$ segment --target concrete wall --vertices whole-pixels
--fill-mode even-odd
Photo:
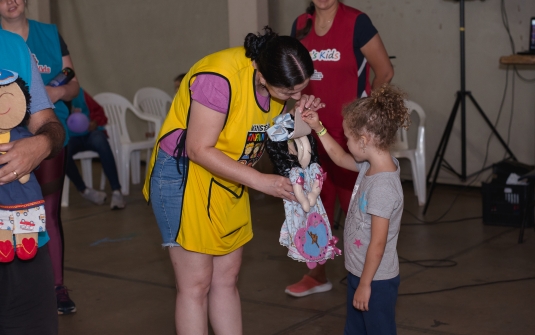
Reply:
[[[459,3],[455,1],[437,0],[345,0],[344,3],[366,12],[379,31],[389,54],[397,57],[392,60],[396,72],[393,82],[409,93],[411,99],[422,105],[427,114],[427,154],[429,167],[455,100],[455,92],[460,89]],[[467,86],[490,119],[495,122],[505,86],[506,68],[498,63],[500,56],[512,54],[509,39],[501,20],[500,0],[466,1],[465,9],[466,43],[466,78]],[[522,81],[517,77],[515,81],[514,111],[510,135],[510,146],[517,158],[524,163],[535,164],[535,84]],[[467,130],[468,174],[481,168],[490,131],[473,106],[468,103],[467,120]],[[525,0],[506,0],[506,6],[511,31],[518,51],[528,47],[528,30],[530,17],[535,16],[535,1]],[[292,23],[296,16],[304,11],[309,2],[301,0],[271,0],[270,5],[270,24],[281,33],[289,33]],[[449,162],[456,168],[460,168],[460,125],[457,121],[446,155]],[[509,119],[511,112],[511,89],[512,75],[510,70],[508,91],[498,129],[502,136],[507,140]],[[504,150],[494,138],[491,142],[488,163],[496,162],[503,158]],[[529,67],[525,66],[517,68],[524,77],[535,78],[535,66]],[[441,181],[457,183],[458,179],[442,171]]]
[[[52,0],[53,19],[68,44],[79,80],[86,89],[93,94],[105,91],[110,91],[123,95],[131,100],[137,89],[147,86],[153,86],[173,94],[173,78],[181,72],[185,72],[199,59],[209,53],[228,47],[229,35],[227,8],[226,1],[199,0],[191,1],[163,0],[154,1],[130,0],[76,0]]]
[[[268,0],[227,0],[228,6],[229,46],[233,47],[243,45],[244,39],[248,33],[261,31],[264,26],[268,24]]]

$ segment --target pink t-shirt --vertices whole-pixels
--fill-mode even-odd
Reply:
[[[229,86],[226,80],[219,76],[210,74],[202,74],[197,77],[190,89],[192,92],[192,99],[209,108],[224,114],[228,113],[229,95],[230,95]],[[160,141],[160,148],[170,155],[175,156],[174,151],[178,143],[179,138],[183,131],[182,129],[178,129]],[[261,105],[263,109],[268,110],[270,97],[269,96],[265,97],[256,92],[257,101]],[[184,151],[184,156],[187,156],[185,150]]]

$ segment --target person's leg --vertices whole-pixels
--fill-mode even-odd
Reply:
[[[73,158],[74,155],[82,151],[91,150],[87,145],[88,139],[88,134],[83,136],[75,136],[71,137],[66,149],[66,174],[84,198],[98,205],[104,204],[106,197],[106,193],[92,189],[87,187],[79,171]]]
[[[208,296],[212,279],[213,271],[213,260],[214,256],[188,251],[180,247],[171,247],[169,252],[174,270],[177,289],[175,317],[175,323],[177,335],[208,335]]]
[[[229,254],[222,256],[215,256],[213,259],[213,271],[210,289],[208,296],[208,309],[211,324],[215,333],[219,335],[242,335],[242,326],[241,305],[240,298],[237,286],[238,276],[240,270],[243,250],[243,246]]]
[[[0,334],[5,335],[58,335],[58,324],[57,307],[53,288],[54,276],[46,245],[41,247],[33,259],[26,261],[22,261],[16,258],[11,263],[0,263]]]
[[[40,185],[45,203],[46,229],[50,238],[48,245],[48,249],[54,272],[54,282],[56,289],[56,294],[59,314],[67,314],[76,312],[76,307],[74,303],[70,298],[67,290],[63,284],[63,271],[64,253],[63,232],[61,218],[61,199],[64,179],[65,177],[65,148],[55,157],[41,162],[39,169],[35,170],[35,174]]]
[[[116,164],[111,147],[110,146],[106,135],[103,131],[99,130],[95,130],[88,134],[87,143],[88,149],[97,152],[100,156],[102,167],[107,178],[113,191],[121,189]]]
[[[353,305],[353,300],[356,289],[361,279],[348,272],[347,281],[347,297],[346,320],[344,332],[344,335],[363,335],[367,334],[364,320],[363,316],[363,312],[356,309]]]
[[[87,145],[89,149],[97,152],[100,157],[103,170],[109,181],[112,191],[112,196],[110,204],[111,209],[123,209],[126,205],[121,190],[121,186],[119,181],[117,169],[112,150],[107,139],[107,135],[101,130],[96,130],[89,133],[87,139]]]
[[[51,241],[47,244],[54,271],[55,285],[63,285],[63,233],[60,214],[60,207],[62,191],[65,173],[65,148],[54,158],[42,161],[39,168],[34,171],[42,191],[45,202],[46,228]]]
[[[79,192],[82,193],[85,191],[86,187],[85,182],[80,174],[73,157],[75,154],[88,149],[84,149],[84,145],[83,136],[75,136],[70,138],[68,144],[66,148],[66,174],[73,183]]]
[[[369,304],[369,311],[362,313],[366,327],[366,331],[368,335],[396,335],[395,309],[400,281],[400,276],[398,275],[397,277],[387,280],[372,281],[371,290],[372,288]]]

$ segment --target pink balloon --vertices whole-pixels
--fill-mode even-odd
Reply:
[[[82,133],[88,130],[90,121],[88,117],[84,114],[80,112],[78,112],[70,115],[67,119],[67,127],[73,132],[78,133]]]

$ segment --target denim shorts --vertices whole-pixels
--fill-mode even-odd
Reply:
[[[183,175],[178,172],[177,163],[177,158],[172,156],[160,149],[157,156],[151,177],[150,186],[150,200],[163,240],[162,246],[167,247],[179,246],[176,240],[179,231],[182,209],[185,180],[183,180]],[[183,173],[188,162],[187,157],[181,157],[178,162],[180,170]]]

